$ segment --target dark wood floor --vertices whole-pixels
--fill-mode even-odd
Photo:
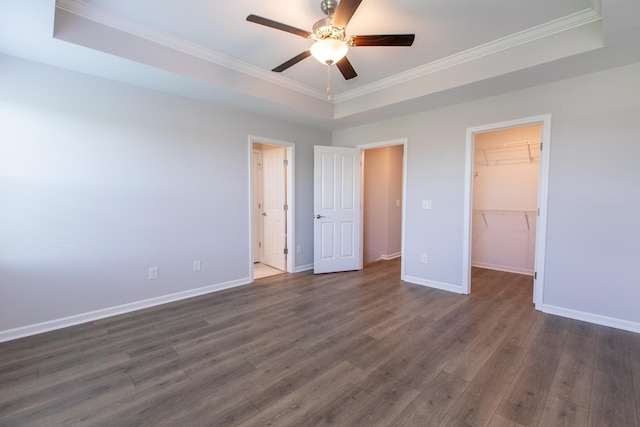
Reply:
[[[0,344],[0,426],[65,425],[136,426],[276,425],[289,426],[333,425],[352,426],[638,426],[640,399],[640,335],[539,313],[531,308],[532,282],[528,276],[473,269],[473,294],[464,296],[399,282],[399,261],[380,262],[360,272],[313,276],[309,273],[274,276],[250,285],[11,342]]]

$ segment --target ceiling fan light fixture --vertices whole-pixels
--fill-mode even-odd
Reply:
[[[347,26],[363,0],[321,0],[321,9],[326,16],[315,23],[312,31],[308,31],[266,18],[251,14],[246,17],[247,21],[269,27],[301,37],[308,40],[313,40],[313,44],[310,48],[272,69],[273,72],[282,72],[310,56],[314,56],[322,64],[329,65],[327,69],[328,79],[330,84],[331,65],[335,64],[345,80],[353,79],[358,75],[346,56],[349,47],[374,46],[412,46],[416,34],[387,34],[347,36],[346,31]]]
[[[331,38],[328,38],[314,42],[310,49],[312,55],[320,62],[324,64],[329,65],[336,63],[342,59],[347,54],[348,46],[344,41]]]

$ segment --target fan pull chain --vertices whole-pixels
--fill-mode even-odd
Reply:
[[[329,63],[327,66],[327,90],[326,88],[327,95],[327,99],[330,103],[331,99],[331,66]]]

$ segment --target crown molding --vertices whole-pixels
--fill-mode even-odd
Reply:
[[[601,20],[601,0],[593,0],[593,7],[481,45],[380,80],[333,96],[332,103],[337,104],[382,90],[493,54]],[[189,42],[164,32],[158,31],[130,21],[90,4],[84,0],[56,0],[56,8],[63,10],[89,20],[159,44],[181,52],[270,83],[289,89],[316,99],[326,100],[326,94],[322,91],[270,72],[194,43]]]
[[[297,92],[321,100],[326,100],[326,94],[322,91],[264,70],[260,68],[191,42],[179,38],[164,32],[155,30],[136,23],[94,6],[83,0],[56,0],[56,8],[76,15],[89,20],[170,48],[181,52],[253,77]]]
[[[432,62],[378,81],[334,96],[334,100],[336,104],[350,100],[425,76],[449,68],[464,64],[495,53],[519,46],[572,29],[598,21],[602,19],[599,5],[601,0],[594,0],[593,7],[499,39],[484,44]]]

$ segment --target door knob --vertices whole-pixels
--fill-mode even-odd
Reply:
[[[325,217],[318,214],[314,217],[317,219],[318,219]]]
[[[262,216],[267,216],[266,212],[264,212],[263,211]]]

